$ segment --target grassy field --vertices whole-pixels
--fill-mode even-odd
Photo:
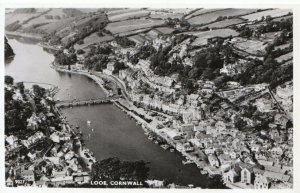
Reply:
[[[60,21],[50,23],[46,25],[44,25],[38,28],[39,29],[40,29],[47,32],[47,33],[51,33],[55,31],[57,31],[57,32],[68,26],[74,21],[75,21],[75,18],[67,18],[69,19],[58,20]]]
[[[145,34],[150,38],[153,39],[157,38],[158,35],[161,34],[160,32],[154,29],[152,30],[151,30]]]
[[[58,19],[54,19],[55,16],[59,16],[62,19],[65,15],[65,14],[62,10],[61,8],[57,8],[55,9],[51,9],[51,11],[47,13],[46,14],[34,19],[30,21],[26,24],[23,25],[23,29],[24,28],[28,27],[32,25],[46,23],[50,23],[59,21]],[[53,17],[53,19],[47,19],[46,20],[45,15],[49,15]]]
[[[239,33],[234,30],[230,29],[219,29],[217,30],[208,31],[200,32],[186,32],[183,34],[189,34],[199,37],[191,44],[194,46],[204,45],[207,44],[207,40],[210,38],[217,37],[222,37],[237,36]]]
[[[113,22],[115,21],[119,21],[135,18],[145,17],[145,16],[149,15],[150,12],[145,10],[137,10],[133,9],[132,11],[128,12],[122,12],[118,14],[108,15],[109,20]]]
[[[258,50],[259,51],[263,52],[264,50],[267,45],[266,43],[265,45],[263,41],[253,40],[248,40],[246,41],[245,41],[234,43],[234,46],[239,49],[242,50],[243,50],[251,54],[257,54]]]
[[[251,14],[244,16],[241,17],[250,21],[260,20],[262,17],[262,16],[266,17],[267,16],[276,17],[280,17],[286,15],[290,12],[292,12],[292,10],[290,9],[276,9],[272,10],[269,10],[256,13]]]
[[[239,18],[234,18],[232,19],[228,19],[221,21],[217,22],[202,26],[202,28],[203,28],[207,27],[211,29],[214,28],[222,28],[237,24],[242,23],[245,21]]]
[[[234,16],[244,15],[252,13],[258,10],[256,9],[226,9],[224,10],[220,10],[204,14],[188,19],[188,22],[193,25],[199,25],[209,23],[214,21],[220,16],[224,17],[225,16],[229,17]]]
[[[175,29],[167,27],[159,27],[154,29],[156,30],[163,34],[171,34],[174,30],[175,32]]]
[[[52,32],[56,31],[56,35],[57,35],[61,37],[65,37],[67,39],[73,36],[76,29],[80,29],[85,26],[91,24],[89,23],[98,22],[105,22],[107,19],[105,15],[104,14],[100,15],[93,15],[87,14],[81,16],[68,18],[64,19],[58,20],[55,22],[50,23],[37,28],[40,29],[48,33],[52,33]]]
[[[197,16],[201,14],[204,14],[217,11],[220,10],[225,10],[223,9],[218,8],[214,9],[200,9],[192,13],[185,16],[185,19],[189,19],[193,17]]]
[[[48,9],[36,9],[36,12],[32,13],[17,13],[11,12],[5,15],[5,26],[6,26],[17,21],[19,21],[19,23],[21,23],[30,18],[33,17],[37,16],[43,12],[47,10]]]
[[[237,36],[239,33],[234,30],[230,29],[216,29],[218,30],[204,31],[195,31],[185,32],[181,34],[187,34],[196,36],[200,38],[204,38],[208,36],[215,37],[217,36],[222,37],[227,37],[231,35],[233,36]]]
[[[115,34],[132,31],[144,28],[148,28],[164,24],[164,21],[162,20],[156,20],[146,19],[148,20],[142,19],[133,19],[131,20],[122,21],[118,22],[110,23],[106,26],[106,29],[110,31],[114,34]]]
[[[158,35],[162,34],[161,32],[156,29],[153,29],[145,33],[142,33],[138,34],[128,37],[128,38],[135,42],[140,44],[141,43],[146,42],[144,41],[149,40],[151,41],[158,37]]]
[[[119,9],[114,9],[107,11],[107,15],[109,19],[110,17],[126,13],[135,12],[141,10],[136,8],[132,9],[121,8]]]
[[[76,8],[79,10],[84,13],[88,13],[97,12],[98,10],[98,8]]]
[[[275,59],[278,63],[282,63],[286,61],[291,60],[293,57],[293,52],[289,52],[289,53],[283,55],[276,58]]]
[[[148,8],[147,10],[151,11],[152,12],[161,12],[168,13],[179,14],[186,15],[190,13],[192,11],[196,9],[191,8],[180,8],[182,9],[178,8],[180,9],[166,8]]]
[[[143,29],[139,29],[131,31],[122,32],[117,34],[119,36],[130,36],[138,34],[147,32],[148,31],[152,29],[150,28],[141,28]]]
[[[289,15],[287,16],[280,17],[278,18],[274,18],[273,21],[281,21],[282,19],[286,19],[294,17],[292,16],[294,15]]]
[[[137,35],[130,36],[127,38],[133,41],[138,44],[141,44],[147,40],[149,40],[147,38],[139,34]]]
[[[113,37],[107,34],[104,35],[106,36],[100,37],[96,34],[98,33],[94,33],[89,36],[85,38],[84,39],[83,41],[84,43],[80,45],[79,44],[75,44],[74,47],[76,50],[85,48],[86,47],[92,44],[95,44],[104,42],[109,41],[113,39]]]
[[[154,12],[156,13],[152,13],[151,12],[150,17],[156,19],[160,19],[175,18],[179,18],[179,19],[183,17],[185,15],[182,13],[174,13],[158,12]]]
[[[281,50],[289,47],[290,45],[290,43],[288,43],[278,46],[275,47],[274,50],[278,49],[282,49]]]

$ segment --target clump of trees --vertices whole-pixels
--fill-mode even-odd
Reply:
[[[76,63],[77,61],[77,55],[75,53],[71,53],[67,54],[65,53],[61,50],[60,50],[56,52],[54,56],[55,56],[55,62],[59,64],[60,65],[71,65]]]
[[[72,46],[77,42],[81,40],[95,32],[101,31],[105,28],[106,24],[107,21],[105,20],[103,15],[102,15],[91,18],[88,22],[87,22],[81,25],[75,27],[79,32],[73,37],[66,42],[64,46],[67,48],[71,47]]]
[[[8,31],[15,31],[21,28],[22,26],[19,21],[19,20],[16,21],[6,26],[5,29]]]
[[[128,67],[123,63],[125,62],[116,61],[114,64],[114,69],[113,73],[118,73],[120,70],[125,69]]]
[[[99,45],[97,46],[92,46],[89,52],[87,53],[83,64],[86,68],[91,69],[98,71],[101,71],[107,67],[107,63],[109,62],[108,55],[112,53],[113,52],[110,46],[106,45]]]
[[[13,96],[15,93],[15,89],[20,89],[21,94],[25,97],[24,92],[24,85],[21,83],[16,86],[9,90],[9,89],[5,88],[5,134],[8,135],[22,133],[26,133],[27,124],[27,120],[31,115],[33,111],[33,109],[31,105],[26,99],[24,100],[15,100],[14,101]],[[14,83],[14,79],[10,76],[5,76],[5,84],[10,85],[12,86]]]
[[[226,45],[222,45],[223,39],[218,41],[214,42],[214,46],[209,46],[203,49],[194,55],[191,59],[194,65],[192,67],[187,65],[185,67],[182,63],[181,59],[178,57],[174,59],[171,63],[168,60],[170,56],[169,52],[173,46],[168,46],[164,48],[160,48],[156,53],[152,55],[151,60],[150,67],[154,72],[154,73],[162,76],[171,75],[175,73],[179,73],[179,80],[182,81],[184,87],[191,89],[193,88],[192,83],[200,79],[205,79],[212,80],[219,76],[219,71],[223,66],[223,62],[234,62],[236,57],[231,48]]]
[[[5,58],[6,58],[10,57],[14,55],[14,53],[11,47],[8,43],[8,41],[6,37],[4,38],[5,40]]]
[[[85,51],[81,49],[78,49],[77,51],[77,55],[78,53],[80,55],[85,53]]]
[[[14,80],[13,77],[12,77],[8,75],[6,75],[5,78],[5,84],[8,85],[13,85],[14,84]]]
[[[44,16],[46,20],[47,19],[52,20],[53,18],[53,16],[51,15],[46,15]]]
[[[166,25],[170,27],[180,26],[181,27],[186,27],[190,26],[190,25],[187,20],[183,19],[185,18],[178,19],[180,18],[167,18],[167,20],[165,22]]]
[[[207,185],[207,188],[212,189],[223,189],[227,188],[224,183],[223,179],[221,175],[211,175],[209,178]]]
[[[142,161],[122,161],[115,157],[114,158],[110,158],[99,161],[93,164],[92,169],[90,175],[92,181],[126,181],[138,181],[143,183],[143,186],[147,186],[145,182],[147,180],[149,173],[149,167],[148,167],[146,162]],[[130,188],[134,187],[131,184]],[[114,187],[110,185],[109,183],[109,187]],[[123,187],[123,188],[128,186],[120,186]],[[118,188],[120,187],[119,185]]]
[[[36,9],[34,8],[17,8],[19,9],[15,9],[14,12],[14,13],[21,14],[32,13],[36,13]]]
[[[265,61],[255,60],[251,61],[246,65],[246,69],[245,72],[239,75],[239,79],[240,81],[243,85],[250,84],[269,83],[271,88],[274,88],[279,85],[287,81],[292,80],[293,76],[293,65],[280,66],[275,60],[271,58],[267,58]]]
[[[150,57],[150,56],[156,52],[155,48],[151,45],[153,44],[146,44],[148,45],[143,45],[138,48],[136,53],[133,55],[131,57],[129,52],[128,51],[127,56],[126,56],[128,60],[133,64],[137,64],[140,58],[141,59],[146,59]]]
[[[124,48],[130,47],[134,47],[136,44],[136,43],[130,40],[126,37],[123,37],[117,36],[116,35],[115,40],[118,44]]]
[[[267,16],[266,19],[262,19],[266,21],[266,24],[263,24],[259,26],[255,29],[253,29],[249,27],[244,25],[239,27],[235,26],[232,27],[239,32],[240,32],[240,36],[243,37],[248,38],[254,35],[257,37],[259,37],[264,33],[273,32],[282,31],[286,30],[288,32],[292,32],[293,30],[293,18],[281,19],[283,20],[277,21],[273,21],[272,18]]]
[[[293,33],[291,32],[286,31],[288,30],[283,30],[273,41],[273,42],[268,44],[265,49],[266,53],[267,58],[268,57],[272,56],[270,57],[274,58],[274,55],[281,55],[285,53],[278,51],[275,52],[274,48],[277,46],[281,45],[285,43],[293,37]],[[289,51],[293,49],[293,47],[291,43],[291,47],[289,47],[287,51]]]
[[[92,69],[96,71],[101,71],[107,67],[107,63],[109,62],[108,56],[106,55],[94,55],[90,57],[87,57],[84,61],[84,66],[88,69]]]
[[[47,42],[51,45],[61,45],[61,37],[60,37],[56,35],[56,31],[55,31],[50,34],[44,35],[42,40],[44,41],[42,42]]]

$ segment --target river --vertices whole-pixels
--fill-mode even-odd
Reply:
[[[95,155],[98,160],[114,156],[118,157],[123,160],[142,160],[149,162],[150,172],[150,177],[161,180],[166,179],[169,181],[184,185],[192,184],[198,187],[206,188],[208,179],[207,175],[201,175],[195,164],[187,165],[182,164],[183,157],[178,153],[172,153],[161,148],[149,140],[148,140],[141,127],[136,125],[134,121],[128,118],[125,113],[112,104],[106,104],[102,105],[75,107],[71,109],[62,109],[63,113],[71,124],[80,126],[85,138],[91,132],[91,137],[85,141],[86,145]],[[94,81],[84,76],[66,73],[58,72],[48,66],[54,59],[53,55],[45,51],[34,42],[20,38],[15,39],[9,36],[9,43],[13,49],[16,56],[10,61],[5,63],[5,74],[13,76],[16,82],[20,81],[35,82],[51,84],[58,86],[60,90],[55,97],[62,99],[69,99],[73,98],[82,99],[90,99],[105,96],[105,94]],[[87,120],[91,120],[91,129],[87,125]]]

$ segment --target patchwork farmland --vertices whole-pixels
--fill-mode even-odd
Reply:
[[[106,28],[107,30],[111,31],[112,34],[116,34],[126,32],[132,31],[145,28],[150,28],[156,26],[158,26],[164,24],[164,21],[162,20],[158,20],[146,19],[148,20],[142,19],[134,19],[130,20],[122,21],[119,22],[109,23]]]
[[[148,16],[150,12],[145,10],[140,10],[130,9],[128,10],[123,11],[119,11],[116,13],[112,14],[108,14],[108,19],[113,22],[117,21],[121,21],[130,19],[134,19],[143,17]]]
[[[225,17],[231,17],[243,15],[249,14],[257,11],[259,9],[226,9],[222,10],[219,10],[197,16],[188,19],[188,22],[193,25],[201,25],[213,22],[217,20],[220,16]]]
[[[269,10],[260,12],[247,15],[241,17],[250,21],[260,20],[263,17],[271,16],[272,18],[281,17],[287,15],[293,11],[290,9],[276,9],[272,10]]]
[[[112,36],[107,34],[103,34],[103,36],[99,36],[96,31],[95,33],[94,33],[83,39],[83,44],[78,44],[77,42],[74,46],[74,47],[76,50],[81,49],[83,49],[87,47],[92,44],[96,44],[109,41],[113,40],[113,37]]]
[[[199,46],[207,44],[207,40],[211,38],[218,37],[227,37],[232,36],[234,37],[240,34],[234,30],[230,29],[218,29],[216,30],[207,31],[203,31],[187,32],[181,34],[186,34],[195,36],[197,37],[193,43],[191,44],[194,46]]]
[[[211,29],[218,28],[223,28],[238,24],[245,22],[245,20],[238,18],[234,18],[232,19],[228,19],[216,22],[206,25],[205,25],[200,28],[206,28],[206,27]]]

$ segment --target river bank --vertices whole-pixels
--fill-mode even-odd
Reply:
[[[104,87],[104,83],[102,79],[102,78],[99,77],[89,73],[89,72],[81,70],[75,70],[77,71],[71,70],[66,69],[68,68],[64,68],[58,65],[54,62],[52,62],[51,64],[50,62],[50,67],[54,69],[55,70],[62,72],[77,74],[86,76],[90,78],[95,81],[100,88],[104,91],[106,95],[108,95],[111,93]]]
[[[6,35],[13,36],[28,38],[37,40],[41,41],[43,39],[42,35],[38,34],[31,34],[19,32],[15,32],[7,31],[6,29],[5,33]]]

